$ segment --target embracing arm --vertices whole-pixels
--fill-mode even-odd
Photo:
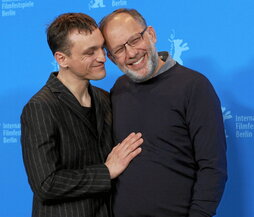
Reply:
[[[26,105],[23,111],[21,118],[22,133],[21,138],[24,163],[28,175],[28,179],[35,196],[41,200],[60,200],[88,196],[109,191],[111,187],[112,167],[114,171],[114,165],[118,165],[118,163],[124,161],[123,165],[120,169],[124,170],[131,159],[130,157],[126,160],[126,155],[121,154],[121,148],[118,148],[118,156],[111,160],[107,159],[107,163],[109,160],[109,166],[104,164],[90,165],[85,166],[81,169],[76,169],[68,168],[62,164],[60,155],[59,138],[57,127],[52,117],[50,109],[46,104],[35,102],[31,102]],[[124,142],[124,147],[129,147],[129,153],[135,157],[135,155],[131,153],[134,151],[137,155],[140,151],[138,147],[142,142],[139,135],[133,134],[130,141]],[[64,141],[70,143],[73,141]],[[73,150],[64,150],[70,152]]]

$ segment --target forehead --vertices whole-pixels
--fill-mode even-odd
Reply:
[[[121,13],[123,14],[118,14],[115,16],[110,20],[108,22],[105,26],[103,32],[104,37],[106,42],[110,47],[115,47],[113,46],[119,45],[126,42],[132,35],[139,32],[143,30],[143,29],[142,25],[131,16],[129,14]]]
[[[76,47],[82,46],[82,48],[96,46],[102,46],[103,42],[104,44],[104,39],[99,29],[98,28],[91,32],[80,31],[77,29],[74,30],[69,33],[68,37],[70,42],[72,46],[73,47],[78,46]]]

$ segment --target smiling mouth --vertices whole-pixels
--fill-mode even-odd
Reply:
[[[132,65],[136,65],[140,63],[144,58],[144,56],[142,57],[137,61],[133,63],[132,64]]]
[[[139,56],[139,59],[134,62],[133,60],[126,64],[131,65],[137,65],[142,62],[145,56],[143,54],[140,58]]]
[[[96,65],[93,67],[98,68],[104,68],[104,64],[99,64],[101,65]]]

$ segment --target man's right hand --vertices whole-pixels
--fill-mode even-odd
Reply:
[[[109,170],[110,175],[111,179],[113,179],[120,175],[127,167],[132,159],[138,155],[141,151],[141,147],[139,146],[143,143],[143,139],[141,138],[142,134],[140,133],[132,133],[127,137],[120,143],[114,147],[108,156],[106,161],[105,164]]]

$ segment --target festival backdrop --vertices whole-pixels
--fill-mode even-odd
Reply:
[[[32,194],[26,176],[22,158],[20,139],[20,115],[24,105],[46,82],[50,73],[59,69],[47,45],[45,30],[48,24],[59,14],[69,12],[83,12],[88,14],[98,21],[105,15],[121,7],[134,8],[141,12],[146,19],[148,24],[153,26],[157,34],[157,47],[159,51],[169,51],[175,60],[187,67],[194,69],[204,74],[214,86],[221,101],[228,147],[227,152],[229,177],[222,200],[217,212],[217,217],[254,217],[254,103],[253,99],[254,85],[254,30],[253,26],[254,16],[254,2],[250,0],[174,0],[90,0],[63,0],[59,1],[43,0],[1,0],[0,29],[1,69],[0,104],[0,217],[26,217],[31,216]],[[92,83],[109,91],[116,79],[122,74],[116,66],[107,60],[106,66],[107,72],[107,78]]]

